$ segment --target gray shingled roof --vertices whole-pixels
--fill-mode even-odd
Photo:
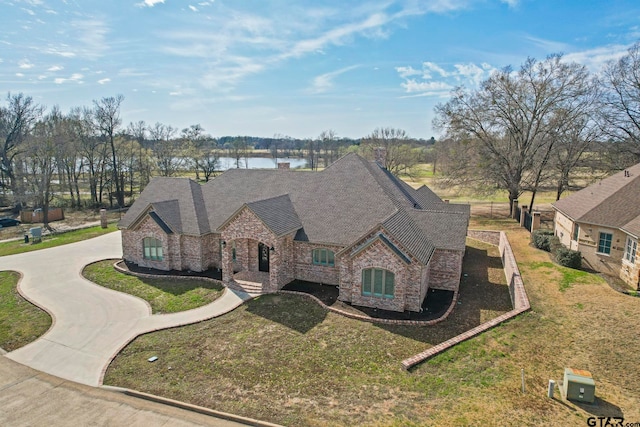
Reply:
[[[246,206],[257,215],[272,232],[278,236],[287,234],[302,228],[302,224],[288,195],[286,194],[280,196],[249,203]]]
[[[576,221],[592,224],[622,229],[635,236],[640,236],[640,163],[627,169],[630,176],[625,176],[625,170],[602,180],[552,204],[554,208]]]
[[[202,186],[192,180],[176,178],[156,177],[149,183],[136,201],[129,209],[118,224],[120,228],[128,228],[151,206],[173,231],[180,234],[195,235],[201,235],[210,232],[207,215],[202,197]]]
[[[321,172],[304,172],[292,170],[278,170],[232,169],[201,186],[188,179],[154,178],[120,222],[120,228],[128,228],[151,205],[174,231],[189,234],[202,234],[216,231],[245,204],[277,234],[289,233],[298,230],[296,236],[304,237],[312,242],[348,246],[381,223],[405,249],[422,262],[428,262],[435,247],[464,249],[464,241],[469,214],[468,207],[447,204],[425,187],[415,190],[375,164],[355,154],[348,154]],[[424,218],[430,215],[438,217],[431,222]],[[439,221],[437,228],[432,225]]]

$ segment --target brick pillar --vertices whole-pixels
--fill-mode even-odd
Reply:
[[[516,199],[512,201],[512,218],[515,219],[520,219],[516,217],[517,213],[518,204],[518,200]]]
[[[521,211],[520,220],[520,224],[523,228],[524,227],[525,219],[525,213],[527,212],[528,206],[524,205],[523,204]]]
[[[280,162],[276,165],[278,165],[278,169],[290,169],[290,162]]]
[[[107,222],[106,209],[100,209],[100,219],[101,227],[105,230],[108,226]]]
[[[533,212],[532,214],[533,216],[532,221],[531,232],[532,232],[540,228],[541,217],[541,213],[539,212]]]
[[[228,286],[232,283],[233,279],[233,262],[231,252],[231,246],[230,242],[223,239],[222,248],[222,260],[221,264],[222,274],[222,280],[224,284]]]

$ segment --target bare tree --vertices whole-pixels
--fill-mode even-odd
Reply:
[[[180,168],[182,164],[182,159],[178,142],[174,138],[176,129],[169,125],[165,125],[158,122],[153,126],[148,129],[153,145],[153,152],[156,159],[157,168],[161,176],[169,177],[174,175]]]
[[[183,129],[181,132],[181,136],[183,145],[183,150],[193,164],[196,175],[196,180],[199,181],[200,179],[201,162],[203,161],[203,145],[204,141],[203,134],[204,130],[199,123]]]
[[[94,100],[94,113],[97,126],[101,133],[102,137],[109,145],[111,152],[112,181],[115,185],[115,190],[118,207],[124,207],[124,182],[117,159],[115,138],[118,129],[121,124],[120,113],[120,105],[124,99],[124,95],[118,95],[114,97],[104,97],[99,101]]]
[[[495,73],[481,84],[478,90],[470,91],[459,87],[453,92],[451,100],[436,107],[435,127],[445,131],[447,136],[459,140],[473,141],[477,151],[478,163],[456,173],[461,177],[472,175],[477,182],[508,191],[510,201],[516,200],[525,189],[533,190],[532,204],[537,189],[543,177],[555,143],[555,137],[562,129],[563,121],[570,121],[577,115],[576,111],[592,87],[586,68],[578,64],[562,62],[560,55],[553,55],[541,62],[529,58],[516,73],[509,66]]]
[[[27,140],[26,149],[24,153],[27,173],[27,181],[34,199],[34,206],[42,208],[44,228],[50,229],[48,217],[49,206],[54,194],[51,187],[52,181],[56,167],[56,157],[59,147],[68,136],[64,124],[64,117],[56,105],[45,118],[35,124],[33,132]]]
[[[41,117],[44,108],[33,102],[33,99],[22,94],[12,95],[8,93],[7,98],[7,107],[0,107],[0,187],[12,190],[14,201],[18,204],[24,203],[25,194],[19,170],[16,170],[15,158],[24,149],[23,144],[36,121]]]
[[[145,186],[149,183],[151,176],[151,163],[149,153],[146,147],[147,135],[147,126],[145,121],[139,121],[137,122],[130,122],[127,128],[127,132],[138,142],[139,153],[138,154],[138,163],[137,167],[139,176],[139,192],[141,193]]]
[[[640,162],[640,42],[636,42],[629,50],[628,53],[617,61],[609,63],[605,70],[602,80],[603,86],[607,89],[603,98],[602,119],[603,129],[611,140],[616,142],[615,147],[623,157],[623,165],[614,165],[614,169]]]
[[[384,155],[382,166],[395,175],[402,173],[408,173],[418,162],[419,158],[416,154],[412,141],[404,130],[390,127],[384,128],[376,128],[373,132],[362,139],[361,146],[369,157],[373,157],[376,149],[380,148],[384,149]]]

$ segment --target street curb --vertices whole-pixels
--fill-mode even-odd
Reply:
[[[121,393],[129,396],[154,402],[194,412],[213,417],[257,427],[284,427],[281,425],[258,420],[233,414],[215,410],[187,403],[146,393],[134,390],[111,386],[102,385],[101,388],[111,391]]]

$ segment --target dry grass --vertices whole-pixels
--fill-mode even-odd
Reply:
[[[344,425],[390,423],[404,419],[419,422],[434,399],[451,394],[451,381],[438,375],[419,375],[405,372],[400,365],[401,360],[505,312],[511,308],[506,284],[496,248],[479,242],[470,241],[459,305],[448,320],[435,327],[414,327],[377,325],[353,320],[326,311],[304,297],[287,295],[266,295],[247,303],[228,315],[195,325],[150,334],[140,337],[122,351],[107,371],[105,383],[138,389],[217,409],[291,425]],[[492,385],[500,376],[491,369],[492,357],[504,357],[503,353],[462,345],[478,362],[472,367],[459,367],[471,384]],[[157,362],[150,364],[145,359],[154,355],[160,356]],[[479,363],[486,369],[477,369]]]
[[[353,321],[324,311],[300,297],[263,296],[218,319],[183,328],[155,333],[137,339],[118,356],[106,375],[106,383],[135,388],[219,409],[290,425],[585,425],[589,416],[624,416],[627,422],[640,422],[640,386],[636,374],[640,356],[640,342],[637,337],[637,316],[640,299],[617,293],[598,277],[550,265],[547,253],[531,248],[528,233],[507,220],[496,220],[495,227],[507,229],[532,305],[532,311],[434,357],[408,373],[401,370],[399,360],[451,336],[452,332],[494,316],[500,310],[482,315],[481,302],[476,302],[475,319],[463,316],[465,298],[447,322],[432,328],[385,327]],[[545,397],[548,379],[561,380],[564,366],[590,370],[596,380],[596,405],[580,405]],[[520,371],[525,368],[527,394],[520,393]],[[144,361],[154,353],[161,357],[154,365]],[[479,223],[488,227],[487,218],[475,218],[471,227]],[[570,280],[569,286],[561,287],[562,280]]]

